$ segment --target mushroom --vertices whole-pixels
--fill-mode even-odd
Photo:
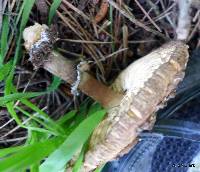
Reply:
[[[94,77],[87,72],[87,63],[81,64],[83,63],[77,64],[72,61],[67,59],[57,52],[53,50],[53,43],[55,43],[57,36],[56,32],[52,29],[50,29],[45,25],[41,25],[37,23],[34,25],[26,28],[23,33],[23,38],[25,42],[24,44],[26,49],[29,53],[30,57],[29,59],[36,68],[42,67],[51,73],[59,77],[65,81],[73,86],[77,85],[80,90],[100,103],[104,107],[109,108],[118,104],[121,99],[123,95],[119,93],[114,92],[114,91],[95,79]],[[38,39],[38,34],[40,36]]]
[[[188,46],[180,41],[172,41],[165,44],[144,57],[132,63],[123,71],[119,75],[112,85],[108,87],[102,84],[89,74],[87,70],[82,70],[80,66],[75,64],[71,61],[54,51],[52,45],[55,41],[55,36],[52,36],[52,33],[50,29],[46,29],[40,33],[40,39],[35,42],[28,51],[30,55],[30,59],[34,66],[38,67],[42,67],[57,76],[61,78],[72,85],[76,83],[79,89],[95,100],[100,102],[107,110],[107,116],[96,128],[91,137],[88,150],[85,154],[82,171],[88,172],[93,170],[111,160],[125,153],[137,143],[137,138],[140,132],[144,130],[150,130],[153,126],[155,122],[155,115],[158,109],[162,107],[167,100],[174,95],[174,92],[177,85],[184,77],[184,72],[188,59]],[[33,26],[25,29],[24,39],[26,43],[29,43],[29,37],[26,37],[27,33],[32,31]],[[78,85],[76,82],[78,77]]]

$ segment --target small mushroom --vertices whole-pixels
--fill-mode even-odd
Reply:
[[[23,37],[25,42],[24,45],[27,50],[31,49],[31,46],[35,43],[41,39],[41,32],[44,32],[47,28],[48,30],[48,26],[44,25],[45,24],[41,25],[37,23],[34,23],[36,24],[27,28],[23,31]]]
[[[43,25],[38,26],[39,24],[37,23],[34,25],[26,28],[23,33],[23,38],[25,41],[25,47],[28,52],[30,56],[29,61],[31,61],[35,68],[41,67],[62,79],[73,86],[77,85],[78,89],[79,89],[87,95],[91,97],[95,100],[99,102],[103,107],[108,108],[118,105],[118,101],[122,98],[123,95],[115,92],[110,88],[98,81],[91,75],[86,71],[84,66],[79,66],[82,64],[78,64],[64,57],[57,52],[53,50],[53,45],[56,40],[57,33],[51,29]],[[35,39],[39,37],[41,39]],[[77,84],[77,80],[80,82]]]
[[[108,87],[99,82],[86,71],[81,71],[80,82],[79,80],[78,88],[89,96],[98,101],[108,110],[107,116],[96,128],[91,137],[88,150],[85,155],[83,164],[82,171],[88,172],[93,170],[111,160],[125,153],[136,144],[139,133],[145,129],[151,129],[155,121],[155,116],[156,112],[172,95],[178,83],[183,79],[185,70],[189,55],[188,54],[188,46],[179,41],[171,41],[142,58],[129,65],[124,71],[123,70],[112,85]],[[71,84],[75,82],[77,77],[76,64],[75,64],[57,53],[52,50],[46,54],[44,59],[41,55],[40,59],[41,63],[33,63],[34,65],[42,67]],[[36,46],[32,45],[32,48],[28,50],[31,57],[31,61],[34,62],[35,54],[33,50]],[[42,44],[41,40],[34,42],[37,46],[37,48],[41,48],[38,43]],[[45,40],[49,45],[52,41]],[[27,43],[28,37],[24,37]],[[46,30],[41,32],[48,32],[48,28]],[[28,32],[29,27],[24,31]]]

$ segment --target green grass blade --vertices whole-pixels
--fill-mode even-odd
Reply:
[[[65,165],[72,157],[75,152],[85,143],[91,134],[94,129],[103,118],[106,112],[105,111],[104,109],[93,114],[86,119],[76,128],[74,130],[67,138],[64,142],[56,151],[52,153],[40,167],[40,172],[53,172],[61,170]]]
[[[46,92],[30,92],[26,93],[15,93],[3,96],[4,97],[0,97],[0,106],[3,106],[8,103],[11,102],[24,98],[31,98],[39,96],[46,94]]]
[[[9,26],[9,20],[7,15],[6,14],[3,18],[3,22],[2,25],[3,23],[2,27],[3,25],[2,29],[1,42],[1,54],[0,63],[0,67],[3,66],[3,62],[8,48],[7,45],[8,40]]]
[[[48,131],[50,132],[46,132],[44,133],[50,134],[50,133],[56,136],[60,135],[60,133],[59,133],[50,126],[49,127],[48,123],[46,123],[41,120],[36,116],[29,114],[28,112],[17,106],[16,105],[16,109],[17,109],[23,113],[25,115],[29,117],[40,124],[41,125],[45,128],[47,129],[45,130],[44,130],[40,127],[41,128],[35,127],[31,127],[27,126],[28,130],[30,128],[38,128],[38,130],[44,132],[44,131]],[[31,123],[33,123],[32,120]]]
[[[63,125],[65,123],[69,120],[73,118],[76,114],[78,112],[75,110],[73,110],[69,112],[57,120],[57,124],[59,125]]]
[[[7,103],[6,106],[8,110],[8,111],[12,117],[20,127],[25,128],[27,129],[36,131],[49,134],[57,135],[59,134],[55,131],[51,131],[41,128],[26,126],[22,123],[15,111],[14,109],[14,105],[13,102],[9,102],[11,103]]]
[[[74,165],[73,170],[72,172],[79,172],[79,170],[80,170],[83,163],[84,153],[83,151],[82,151],[78,158],[78,159]]]
[[[95,112],[103,109],[101,105],[100,104],[95,102],[95,103],[92,104],[89,109],[88,114],[92,114],[95,113]]]
[[[0,97],[0,106],[4,106],[6,103],[18,100],[24,98],[30,98],[40,96],[48,93],[54,90],[58,87],[60,83],[60,79],[59,78],[55,78],[52,83],[47,89],[47,91],[39,92],[31,92],[21,93],[17,93],[16,90],[14,92],[16,93],[10,94],[6,94],[9,93],[15,88],[11,88],[10,89],[10,84],[13,87],[13,85],[11,79],[7,79],[6,90],[7,90],[5,95],[6,96]],[[12,67],[10,63],[9,66],[0,68],[0,72],[1,70],[5,72],[7,71],[5,70],[9,70]],[[1,73],[0,75],[0,80],[1,78]],[[4,77],[2,73],[2,78]]]
[[[1,159],[0,164],[0,171],[4,172],[8,172],[21,171],[29,166],[34,164],[40,161],[47,156],[59,146],[62,141],[62,140],[58,138],[55,138],[53,139],[38,143],[23,147],[23,148],[16,153],[3,159]]]
[[[29,16],[33,6],[35,2],[35,0],[24,0],[24,3],[22,15],[20,27],[20,32],[22,33],[29,19]]]
[[[1,158],[7,155],[12,154],[16,152],[21,150],[22,148],[23,150],[23,146],[15,146],[17,147],[13,147],[2,149],[0,149],[0,156]]]
[[[30,172],[39,172],[39,163],[35,163],[37,164],[32,165],[30,169]]]
[[[12,82],[13,78],[14,70],[20,53],[21,45],[21,39],[23,30],[29,18],[29,15],[34,4],[34,0],[24,0],[23,4],[21,8],[23,8],[22,17],[20,27],[20,33],[18,37],[16,50],[15,52],[15,56],[13,64],[10,64],[10,68],[12,69],[9,74],[9,75],[6,80],[5,88],[4,93],[5,93],[4,97],[0,97],[0,106],[6,106],[8,110],[8,111],[15,120],[19,126],[30,129],[35,129],[33,130],[39,131],[46,132],[46,130],[38,128],[24,126],[16,113],[14,109],[14,101],[24,98],[27,98],[39,96],[51,91],[58,87],[60,81],[58,78],[54,78],[54,80],[52,84],[50,85],[49,89],[45,92],[39,92],[33,93],[35,92],[25,93],[16,93],[16,91]],[[1,78],[4,79],[6,78],[2,74]],[[10,93],[14,91],[14,94],[10,94]],[[2,69],[5,70],[5,68]],[[54,124],[56,124],[55,121]]]
[[[34,130],[40,132],[42,132],[55,135],[59,135],[60,134],[56,133],[56,131],[52,131],[54,132],[41,128],[32,127],[28,126],[28,127],[23,124],[15,111],[14,107],[14,103],[12,102],[10,102],[6,104],[7,109],[11,116],[16,122],[20,127],[25,128],[30,130]]]
[[[48,25],[50,25],[55,14],[58,7],[59,7],[62,0],[54,0],[50,8],[49,16],[48,21]]]
[[[19,34],[17,38],[17,44],[15,52],[14,62],[14,66],[13,67],[15,66],[19,59],[21,51],[21,40],[23,31],[29,19],[30,13],[35,2],[35,0],[24,0],[23,3],[22,8],[23,8],[21,21],[19,29]]]
[[[60,84],[61,83],[61,79],[58,77],[54,76],[53,81],[49,87],[47,88],[47,92],[50,92],[56,90]]]
[[[17,62],[21,51],[20,52],[21,48],[21,43],[22,33],[26,25],[26,24],[28,21],[31,10],[35,2],[35,0],[24,0],[23,3],[23,4],[20,10],[20,12],[22,8],[23,9],[22,14],[21,22],[20,25],[19,34],[17,39],[17,43],[15,53],[14,60],[13,64],[12,69],[10,72],[9,76],[6,81],[5,95],[9,95],[11,92],[11,88],[13,87],[13,83],[12,83],[14,72],[15,66]]]
[[[54,131],[60,135],[64,135],[65,133],[64,129],[49,117],[45,112],[40,109],[35,105],[29,101],[25,99],[22,99],[20,100],[21,102],[22,103],[33,110],[39,114],[40,114],[40,118],[47,122],[49,126],[52,127],[53,131]]]
[[[102,168],[103,170],[104,164],[103,166],[98,168],[93,172],[101,172]]]
[[[9,62],[5,64],[1,67],[0,68],[0,81],[3,81],[8,75],[11,69],[12,65],[12,61],[9,61]]]
[[[14,109],[14,103],[12,102],[10,102],[6,104],[6,106],[8,110],[8,111],[12,117],[20,127],[23,127],[24,126],[16,113]]]
[[[79,170],[80,170],[83,163],[84,155],[86,149],[88,145],[88,142],[85,143],[87,144],[84,144],[82,149],[77,160],[76,161],[73,167],[73,168],[72,172],[79,172]]]
[[[38,132],[31,130],[29,130],[28,134],[28,138],[30,139],[27,139],[25,144],[35,144],[40,141],[41,141],[41,134]],[[30,172],[39,172],[40,161],[38,161],[38,162],[30,166]],[[34,122],[33,121],[30,125],[34,127],[38,127],[38,125]]]

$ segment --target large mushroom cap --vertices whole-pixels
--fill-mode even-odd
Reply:
[[[135,144],[138,134],[144,129],[151,129],[151,128],[155,121],[154,114],[170,96],[174,91],[177,85],[184,77],[184,72],[188,59],[188,46],[181,42],[172,41],[166,44],[165,45],[133,63],[129,66],[121,73],[113,84],[113,89],[121,92],[125,92],[124,97],[119,105],[109,110],[107,116],[94,131],[90,141],[90,145],[89,149],[85,155],[84,164],[84,171],[90,171],[98,167],[122,154],[126,149],[130,148]]]

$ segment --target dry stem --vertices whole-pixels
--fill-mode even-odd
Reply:
[[[176,31],[177,35],[177,39],[180,40],[186,40],[188,36],[190,29],[190,25],[191,21],[190,12],[191,1],[187,0],[179,0],[178,3],[179,8],[179,12],[178,25]]]

